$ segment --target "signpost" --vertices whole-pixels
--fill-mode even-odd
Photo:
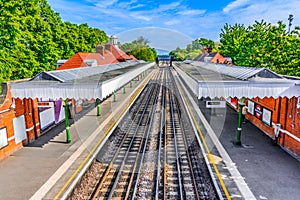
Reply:
[[[226,101],[221,101],[213,100],[211,101],[206,101],[206,108],[225,108],[226,106]]]

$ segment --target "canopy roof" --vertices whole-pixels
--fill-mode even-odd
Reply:
[[[144,63],[141,61],[129,61],[125,62],[121,62],[117,64],[111,64],[102,66],[92,67],[77,68],[64,70],[44,71],[40,73],[30,80],[34,81],[43,80],[51,80],[55,81],[64,82],[81,79],[82,78],[98,74],[102,74],[106,72],[118,69],[126,68],[126,67],[141,63]]]
[[[232,66],[221,64],[217,64],[201,62],[193,62],[192,65],[200,67],[203,69],[205,69],[213,71],[213,72],[232,77],[236,79],[243,80],[248,80],[258,78],[263,78],[280,79],[284,79],[283,77],[270,70],[266,68],[245,67],[241,66]]]
[[[290,87],[286,90],[281,93],[280,96],[285,96],[289,97],[294,96],[298,96],[299,99],[300,97],[300,84],[295,84],[294,86]]]
[[[128,63],[116,64],[98,67],[82,68],[78,68],[70,70],[63,70],[47,72],[43,72],[38,75],[29,81],[13,83],[10,82],[12,97],[17,98],[46,98],[55,99],[64,98],[87,99],[98,98],[102,99],[124,85],[132,79],[139,75],[139,74],[153,66],[153,63],[137,62],[132,62]]]
[[[176,69],[184,80],[195,94],[200,98],[203,97],[240,97],[246,97],[250,98],[255,97],[269,97],[288,96],[286,97],[300,96],[299,90],[293,89],[289,89],[295,86],[300,83],[300,80],[295,80],[287,79],[266,68],[260,68],[232,66],[202,62],[192,62],[188,64],[178,62],[176,65]],[[286,90],[290,91],[284,93]]]

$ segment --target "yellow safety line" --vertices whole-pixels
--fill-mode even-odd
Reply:
[[[220,183],[225,194],[227,199],[230,200],[231,198],[227,189],[220,174],[219,170],[218,170],[214,160],[211,154],[209,149],[202,132],[195,118],[187,101],[184,95],[183,96],[183,97],[185,101],[189,111],[193,119],[195,125],[196,125],[199,136],[200,136],[203,143],[207,152],[208,156],[208,157],[210,161],[213,165],[214,169],[216,173]]]
[[[133,95],[130,99],[127,105],[121,112],[116,119],[117,120],[113,120],[113,121],[109,127],[105,132],[104,134],[97,143],[94,147],[89,153],[84,160],[79,166],[68,180],[60,190],[54,198],[54,200],[56,200],[60,197],[67,187],[79,172],[87,162],[99,146],[103,140],[111,130],[116,123],[134,100],[136,97],[145,86],[148,82],[150,80],[150,76],[147,81],[141,85],[138,89]]]

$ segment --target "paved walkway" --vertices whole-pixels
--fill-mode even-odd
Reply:
[[[299,187],[300,183],[300,162],[287,153],[277,145],[276,145],[272,139],[267,136],[258,128],[249,122],[245,124],[242,124],[242,134],[241,136],[242,146],[236,146],[234,142],[236,138],[238,113],[228,106],[226,109],[213,110],[205,108],[205,101],[198,101],[199,105],[203,114],[215,132],[219,137],[221,143],[241,174],[250,189],[256,198],[257,199],[282,200],[292,200],[300,198],[300,191]],[[237,194],[234,199],[241,199]],[[211,151],[214,152],[215,148]]]
[[[101,103],[101,116],[96,116],[96,109],[94,103],[76,116],[75,120],[71,120],[72,124],[70,128],[71,134],[71,143],[65,143],[66,139],[65,126],[64,122],[53,128],[29,145],[19,150],[0,162],[0,199],[6,200],[42,199],[53,199],[57,193],[70,177],[90,152],[112,123],[117,117],[124,107],[132,100],[131,98],[135,91],[141,87],[145,79],[138,81],[132,81],[132,89],[128,83],[125,95],[122,87],[117,93],[117,101],[114,103],[113,96]]]

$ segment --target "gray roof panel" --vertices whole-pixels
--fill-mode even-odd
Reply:
[[[284,79],[284,78],[272,71],[266,68],[245,67],[241,66],[231,66],[222,64],[218,64],[201,62],[193,62],[192,65],[200,67],[209,70],[241,80],[248,80],[255,77],[266,78],[273,78]]]
[[[65,82],[71,81],[91,76],[98,74],[102,74],[102,73],[118,69],[126,68],[126,67],[134,65],[141,63],[136,61],[132,62],[130,61],[128,62],[124,62],[116,64],[112,64],[94,67],[88,67],[71,69],[63,70],[57,70],[45,72],[42,72],[30,80],[52,80],[56,81]]]

